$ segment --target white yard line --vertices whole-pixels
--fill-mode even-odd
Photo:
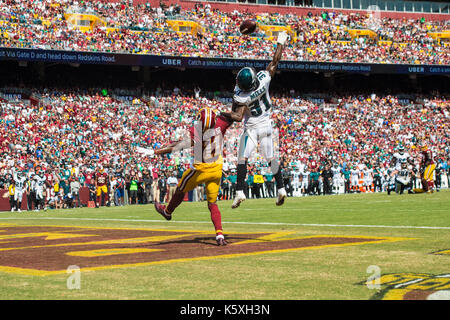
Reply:
[[[260,225],[275,225],[279,226],[283,225],[290,226],[301,226],[324,227],[340,227],[363,228],[375,228],[398,229],[421,229],[444,230],[450,230],[450,227],[417,226],[399,226],[377,225],[353,225],[331,224],[309,224],[305,223],[261,222],[251,222],[229,221],[223,221],[224,224]],[[65,220],[88,221],[106,221],[129,222],[138,222],[161,223],[181,223],[204,224],[211,224],[211,221],[187,221],[173,220],[169,222],[165,222],[164,220],[131,219],[103,218],[87,218],[53,217],[0,217],[0,220]]]

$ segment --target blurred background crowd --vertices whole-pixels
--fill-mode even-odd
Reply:
[[[71,194],[70,183],[77,180],[81,186],[91,188],[92,200],[96,201],[93,188],[95,176],[102,169],[108,174],[109,198],[116,203],[147,203],[156,199],[166,202],[170,196],[170,187],[174,187],[191,160],[191,150],[180,151],[162,158],[153,155],[153,150],[183,137],[193,122],[196,112],[203,106],[207,105],[219,111],[230,110],[230,104],[226,98],[208,98],[198,93],[190,96],[177,87],[173,91],[149,92],[140,98],[124,101],[94,90],[74,89],[61,90],[48,88],[32,94],[40,97],[39,103],[31,103],[18,100],[0,102],[0,188],[8,189],[15,171],[22,171],[31,182],[33,174],[46,173],[50,198],[61,188],[59,195],[63,199]],[[382,96],[374,94],[342,94],[331,98],[315,99],[274,94],[272,101],[274,110],[273,123],[278,133],[278,145],[284,169],[283,173],[291,195],[324,193],[322,172],[336,166],[340,168],[340,183],[343,187],[350,168],[376,168],[384,178],[397,147],[402,144],[418,166],[420,160],[418,144],[426,142],[433,152],[439,173],[446,174],[450,168],[450,132],[448,128],[450,114],[448,97],[437,95],[417,95],[412,101],[393,95]],[[236,158],[241,124],[237,123],[228,131],[225,141],[224,178],[220,197],[229,199],[234,193]],[[268,189],[273,188],[273,177],[266,162],[258,153],[250,159],[251,167],[247,179],[251,196],[258,197],[272,196]],[[317,189],[300,190],[303,179],[310,180],[309,187],[313,186],[311,179],[317,179]],[[124,199],[118,199],[115,191],[118,187],[127,191]],[[203,199],[203,192],[200,187],[196,199]],[[135,194],[129,190],[136,187]]]
[[[135,72],[126,67],[94,65],[74,66],[38,63],[18,64],[0,60],[0,132],[0,188],[14,195],[14,174],[20,172],[27,180],[27,196],[32,203],[33,183],[36,176],[46,176],[46,205],[56,208],[80,206],[79,194],[83,187],[89,189],[89,199],[97,205],[118,205],[168,201],[191,158],[190,149],[162,157],[154,157],[153,150],[184,137],[200,107],[209,106],[218,111],[229,111],[235,76],[231,70],[177,70],[144,68]],[[430,35],[449,29],[449,20],[403,19],[382,18],[366,14],[326,11],[304,15],[271,13],[223,12],[204,4],[195,5],[192,9],[183,9],[176,5],[133,4],[129,1],[20,0],[0,0],[0,47],[29,48],[80,51],[121,52],[141,54],[260,59],[272,59],[275,42],[263,32],[265,26],[280,26],[288,28],[293,40],[284,51],[283,60],[329,62],[433,64],[449,65],[450,61],[450,45]],[[419,144],[428,144],[436,163],[436,186],[448,185],[450,165],[450,112],[448,76],[406,75],[375,75],[300,73],[282,72],[271,84],[273,123],[278,139],[277,145],[283,166],[283,177],[290,196],[352,192],[378,192],[387,190],[392,157],[400,144],[409,153],[416,171],[419,164]],[[219,199],[231,199],[235,191],[237,152],[241,124],[235,123],[227,133],[225,140],[224,174]],[[273,176],[264,160],[256,153],[250,160],[246,191],[249,197],[270,197],[275,195]],[[75,12],[93,16],[98,23],[84,31],[73,26],[69,16]],[[255,19],[261,28],[251,37],[239,35],[239,25],[245,19]],[[103,172],[107,177],[107,198],[100,203],[96,193],[96,179]],[[199,26],[197,32],[175,32],[171,22],[181,20],[193,22]],[[351,172],[357,170],[361,178],[365,171],[371,171],[372,182],[369,187],[362,182],[350,183]],[[188,198],[202,201],[204,192],[201,186]],[[358,37],[353,30],[364,30]]]
[[[427,21],[423,18],[417,19],[406,18],[398,19],[376,17],[371,14],[346,13],[327,11],[317,14],[309,13],[303,16],[292,14],[264,13],[258,14],[236,11],[222,12],[206,4],[200,4],[189,10],[182,9],[177,5],[151,7],[149,3],[137,4],[127,1],[34,0],[27,1],[10,0],[0,0],[0,46],[7,47],[32,48],[86,51],[119,52],[142,54],[194,56],[199,57],[219,57],[259,59],[270,59],[274,46],[273,37],[268,37],[263,30],[264,26],[275,25],[288,27],[293,40],[285,51],[285,60],[331,62],[430,64],[450,64],[450,47],[445,40],[432,37],[430,33],[449,30],[449,20]],[[83,31],[73,26],[66,15],[71,13],[82,13],[94,15],[102,21]],[[252,37],[239,35],[239,24],[246,19],[256,20],[261,27]],[[173,20],[192,21],[197,27],[194,32],[176,32],[170,25]],[[367,30],[356,35],[350,30]]]

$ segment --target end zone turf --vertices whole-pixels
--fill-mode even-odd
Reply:
[[[440,287],[432,287],[435,293],[447,285],[448,266],[450,237],[448,220],[449,192],[444,191],[429,195],[386,196],[382,194],[289,198],[284,207],[276,208],[272,200],[249,200],[238,211],[229,209],[231,202],[219,202],[223,217],[225,232],[230,242],[228,247],[215,246],[214,232],[204,203],[183,203],[172,221],[165,221],[154,212],[152,206],[134,206],[113,208],[61,210],[44,213],[1,213],[0,218],[0,297],[4,299],[248,299],[387,299],[400,298],[402,291],[393,291],[394,285],[388,275],[428,275],[417,283],[395,282],[405,290],[424,290],[401,297],[425,297],[425,289],[430,291],[431,279],[438,277]],[[69,265],[77,265],[81,271],[81,290],[68,290],[66,284]],[[369,266],[377,266],[380,271],[380,288],[372,290],[365,284],[370,275],[367,271]],[[443,293],[436,293],[431,297],[440,297]]]
[[[142,229],[120,228],[103,228],[64,226],[29,226],[3,225],[0,237],[0,271],[13,272],[34,275],[46,275],[60,273],[65,273],[69,266],[78,265],[81,271],[90,271],[110,268],[144,266],[158,264],[211,259],[239,257],[253,255],[335,247],[342,246],[410,240],[409,238],[322,235],[299,236],[292,232],[252,233],[233,233],[227,237],[229,245],[224,248],[217,248],[210,232],[194,231]]]

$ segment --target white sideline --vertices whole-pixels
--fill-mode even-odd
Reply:
[[[243,222],[223,221],[223,224],[231,224],[254,225],[276,225],[299,226],[328,227],[340,227],[363,228],[379,228],[402,229],[421,229],[444,230],[450,230],[450,227],[415,226],[398,226],[376,225],[351,225],[329,224],[316,224],[298,223],[254,222]],[[211,224],[211,221],[183,221],[171,220],[170,222],[166,222],[162,220],[129,219],[107,218],[81,218],[59,217],[0,217],[0,220],[66,220],[89,221],[108,221],[131,222],[169,223],[183,223],[204,224]]]

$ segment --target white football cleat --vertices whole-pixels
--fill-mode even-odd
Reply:
[[[216,236],[216,241],[218,246],[226,246],[228,244],[223,235],[221,234]]]
[[[278,190],[278,196],[277,200],[276,205],[279,206],[283,205],[286,197],[287,197],[287,194],[284,188],[282,188]]]
[[[232,205],[232,209],[234,209],[240,206],[241,202],[242,202],[246,200],[246,197],[243,191],[237,191],[236,194],[235,198]]]

